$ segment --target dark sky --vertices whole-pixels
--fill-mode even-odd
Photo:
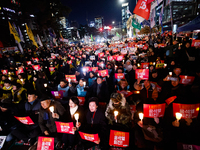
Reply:
[[[107,25],[111,25],[112,23],[112,21],[119,22],[121,21],[121,5],[120,0],[61,0],[63,4],[69,6],[72,10],[71,14],[70,12],[68,19],[70,23],[73,20],[75,20],[80,24],[86,25],[86,18],[88,15],[88,20],[90,21],[94,21],[94,17],[99,16],[103,16],[104,18],[104,24]],[[129,9],[132,13],[135,6],[135,0],[124,0],[125,2],[129,2]]]

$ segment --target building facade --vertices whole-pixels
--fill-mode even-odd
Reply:
[[[104,18],[101,16],[97,16],[99,17],[95,17],[95,28],[98,29],[103,28],[104,24]]]
[[[126,12],[129,11],[129,3],[123,3],[122,6],[122,11],[121,9],[122,13],[122,28],[125,29],[126,27],[126,23],[128,20],[130,16],[130,14]]]

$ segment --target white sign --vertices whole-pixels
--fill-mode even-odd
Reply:
[[[6,138],[6,136],[0,136],[0,150],[2,148],[5,142]]]

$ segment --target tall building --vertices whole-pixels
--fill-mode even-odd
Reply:
[[[104,18],[101,16],[97,16],[99,17],[95,17],[95,27],[96,29],[103,28],[104,24]]]
[[[127,10],[129,10],[129,3],[123,3],[122,6],[122,28],[126,29],[124,28],[126,28],[126,23],[130,16],[131,15],[127,13]]]
[[[95,27],[95,22],[94,21],[90,21],[89,25],[87,26],[91,27]]]

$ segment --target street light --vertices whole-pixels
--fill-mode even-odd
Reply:
[[[126,0],[120,0],[121,3],[125,1]]]
[[[115,24],[115,21],[112,21],[112,24]]]

